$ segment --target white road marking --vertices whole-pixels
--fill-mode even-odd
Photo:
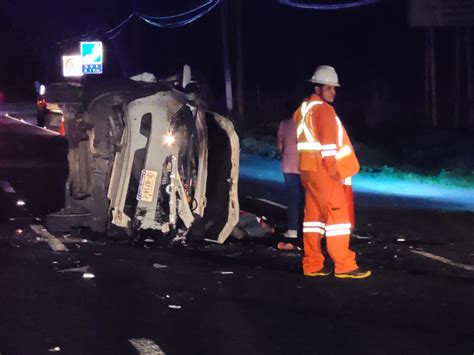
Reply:
[[[46,128],[34,125],[22,119],[20,119],[13,117],[7,113],[3,116],[8,118],[24,124],[29,125],[36,128],[40,129],[53,134],[55,135],[59,135],[61,134],[57,132]]]
[[[129,339],[129,341],[136,349],[140,354],[141,355],[166,355],[160,348],[156,343],[149,339]]]
[[[411,252],[432,259],[446,264],[464,269],[470,271],[474,271],[474,266],[472,265],[468,265],[456,262],[449,259],[426,252],[417,250],[411,250]]]
[[[43,237],[54,251],[68,251],[67,247],[60,241],[46,230],[42,225],[30,225],[30,228],[37,234]]]
[[[288,209],[288,207],[282,204],[280,204],[276,202],[270,200],[259,198],[255,198],[248,196],[247,197],[247,198],[255,200],[266,203],[270,205],[278,207],[284,209]]]

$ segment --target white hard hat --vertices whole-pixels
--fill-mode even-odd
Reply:
[[[330,66],[326,65],[322,65],[318,67],[317,67],[311,79],[309,79],[310,82],[315,83],[326,85],[329,85],[339,87],[340,85],[338,80],[338,76],[334,68]]]

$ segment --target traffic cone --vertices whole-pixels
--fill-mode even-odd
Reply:
[[[65,136],[65,130],[64,121],[64,117],[62,117],[61,120],[61,124],[59,128],[59,133],[60,135]]]

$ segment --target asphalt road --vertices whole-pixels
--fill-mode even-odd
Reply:
[[[152,241],[137,246],[123,245],[103,237],[92,240],[87,233],[52,237],[31,229],[30,225],[41,224],[44,214],[61,206],[63,185],[65,178],[65,146],[62,138],[0,116],[0,180],[9,183],[0,185],[0,284],[0,354],[48,354],[55,352],[66,354],[392,354],[472,354],[474,350],[474,301],[473,240],[474,220],[472,212],[409,209],[405,206],[362,204],[358,211],[359,235],[366,239],[354,239],[352,245],[359,255],[360,263],[374,270],[374,276],[365,280],[342,280],[332,277],[312,279],[301,275],[300,252],[279,252],[275,247],[278,237],[272,236],[241,241],[231,240],[226,245],[190,244],[185,247],[166,247]],[[243,199],[241,204],[257,213],[264,213],[277,224],[282,224],[284,210],[260,201]],[[250,182],[241,181],[241,191],[254,191]],[[68,251],[53,251],[60,241]],[[21,199],[27,205],[16,206]]]

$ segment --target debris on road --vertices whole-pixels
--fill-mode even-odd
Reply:
[[[135,348],[139,353],[139,354],[152,355],[165,355],[165,354],[156,343],[149,339],[129,339],[129,341]]]
[[[277,244],[277,248],[278,250],[287,251],[294,251],[294,250],[298,251],[302,250],[301,247],[295,245],[291,243],[280,242]]]
[[[42,225],[30,225],[30,228],[38,235],[44,238],[50,246],[54,251],[68,251],[67,247],[60,241],[46,230]]]
[[[263,237],[268,234],[274,233],[275,229],[269,225],[265,216],[259,217],[254,214],[244,211],[240,211],[240,218],[237,225],[233,229],[231,234],[235,239],[241,240],[246,237],[253,238],[259,238]]]
[[[361,240],[369,240],[372,238],[369,236],[363,236],[358,234],[352,233],[351,236],[356,239]]]
[[[75,268],[71,268],[62,270],[57,271],[59,272],[76,272],[87,273],[88,269],[89,269],[89,265],[85,265],[85,266]]]
[[[167,265],[156,263],[154,263],[153,266],[154,268],[159,269],[163,269],[168,267]]]

